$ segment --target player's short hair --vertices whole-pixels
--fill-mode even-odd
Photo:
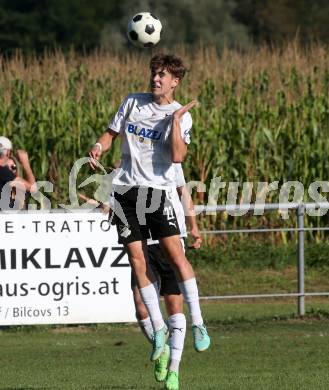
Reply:
[[[180,81],[184,76],[186,72],[186,68],[184,64],[183,63],[182,59],[174,55],[166,54],[157,54],[152,57],[152,58],[150,62],[150,71],[154,71],[160,68],[165,69],[171,74],[175,77],[177,77]]]

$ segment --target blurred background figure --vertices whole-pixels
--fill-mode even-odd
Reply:
[[[27,209],[28,199],[31,191],[32,193],[35,182],[35,178],[31,168],[27,152],[23,150],[19,150],[18,149],[14,157],[12,142],[6,137],[0,135],[0,210],[17,209]],[[23,176],[22,178],[18,173],[18,169],[15,159],[21,165]]]

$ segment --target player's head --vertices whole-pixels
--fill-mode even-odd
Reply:
[[[0,158],[4,158],[7,159],[10,157],[12,150],[12,144],[10,140],[6,137],[2,136],[0,136]]]
[[[186,69],[184,65],[182,60],[178,57],[174,55],[164,54],[158,54],[153,56],[150,63],[151,76],[150,78],[151,90],[154,96],[165,95],[172,95],[176,87],[183,78],[186,72]]]

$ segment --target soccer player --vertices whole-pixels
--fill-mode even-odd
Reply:
[[[195,349],[200,352],[206,350],[211,343],[201,314],[197,284],[192,266],[186,258],[181,243],[177,219],[172,204],[172,198],[177,195],[175,184],[175,164],[183,161],[187,152],[187,145],[190,141],[190,130],[192,126],[192,119],[188,111],[196,105],[195,100],[182,107],[174,98],[175,89],[183,78],[186,70],[181,59],[175,56],[158,54],[152,58],[150,63],[151,77],[150,75],[151,93],[141,93],[131,94],[126,97],[108,128],[89,152],[91,167],[96,168],[102,153],[110,149],[113,141],[119,134],[122,138],[122,148],[121,165],[113,181],[114,197],[118,231],[128,253],[129,260],[135,274],[139,291],[149,314],[154,332],[153,350],[151,356],[151,361],[157,360],[163,352],[168,335],[168,329],[163,319],[158,300],[157,286],[147,261],[147,241],[150,231],[153,239],[158,239],[162,249],[175,272],[181,290],[188,305],[191,318]]]
[[[148,251],[148,257],[150,266],[160,287],[160,295],[164,296],[165,305],[167,310],[170,339],[163,352],[155,363],[154,371],[155,379],[159,382],[165,381],[166,389],[171,390],[179,390],[179,367],[182,355],[186,330],[186,320],[183,311],[183,299],[174,271],[164,256],[158,241],[147,239]],[[136,310],[136,315],[139,325],[147,339],[152,343],[154,334],[151,321],[146,308],[141,298],[134,276],[132,271],[132,288]],[[184,208],[181,202],[183,201],[182,197],[184,189],[186,192],[184,175],[181,164],[176,164],[176,179],[177,191],[181,200],[173,203],[181,234],[182,247],[186,247],[184,240],[187,236]],[[202,241],[194,215],[189,214],[186,218],[190,228],[190,233],[194,240],[191,246],[196,249],[200,248]],[[188,204],[184,204],[186,209],[194,208],[192,200]]]

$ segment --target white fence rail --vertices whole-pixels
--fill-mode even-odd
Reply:
[[[201,231],[203,235],[212,234],[262,233],[279,232],[296,232],[298,236],[297,251],[297,257],[298,289],[296,293],[253,294],[237,295],[213,296],[201,297],[205,300],[243,299],[292,297],[297,297],[297,310],[299,315],[305,315],[305,297],[310,296],[329,296],[329,292],[305,292],[305,250],[304,235],[305,231],[328,231],[329,227],[322,227],[308,228],[304,226],[304,217],[307,210],[317,211],[329,209],[329,203],[326,202],[322,203],[297,203],[275,204],[250,204],[232,205],[198,206],[195,207],[197,213],[224,212],[229,212],[231,213],[245,211],[260,211],[281,210],[279,211],[295,210],[297,217],[297,227],[281,228],[261,228],[221,230],[211,230]]]

